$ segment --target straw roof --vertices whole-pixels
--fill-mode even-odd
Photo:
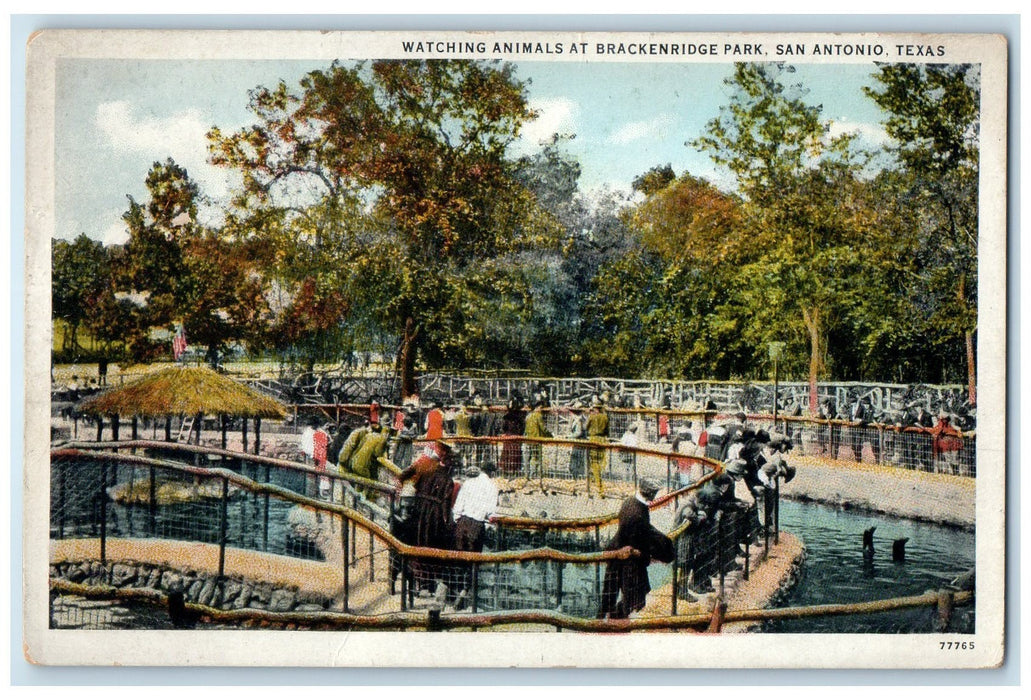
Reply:
[[[96,415],[155,416],[204,414],[209,415],[223,414],[246,417],[283,418],[287,415],[286,407],[277,401],[206,367],[189,367],[177,366],[154,371],[135,381],[107,391],[83,402],[79,407],[82,411]]]

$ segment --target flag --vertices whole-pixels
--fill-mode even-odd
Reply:
[[[180,324],[172,342],[172,348],[174,358],[177,362],[187,349],[187,341],[184,326]]]

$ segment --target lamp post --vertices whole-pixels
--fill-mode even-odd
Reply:
[[[786,343],[775,341],[768,344],[769,359],[773,362],[774,374],[773,421],[774,429],[776,429],[778,413],[779,385],[778,360],[781,358],[785,344]]]

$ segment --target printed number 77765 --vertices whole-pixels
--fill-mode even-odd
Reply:
[[[972,650],[976,647],[974,641],[942,641],[940,644],[940,650]]]

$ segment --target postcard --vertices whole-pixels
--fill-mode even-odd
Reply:
[[[651,668],[994,668],[1005,651],[1007,41],[999,34],[155,31],[43,30],[28,42],[23,648],[39,665]]]

